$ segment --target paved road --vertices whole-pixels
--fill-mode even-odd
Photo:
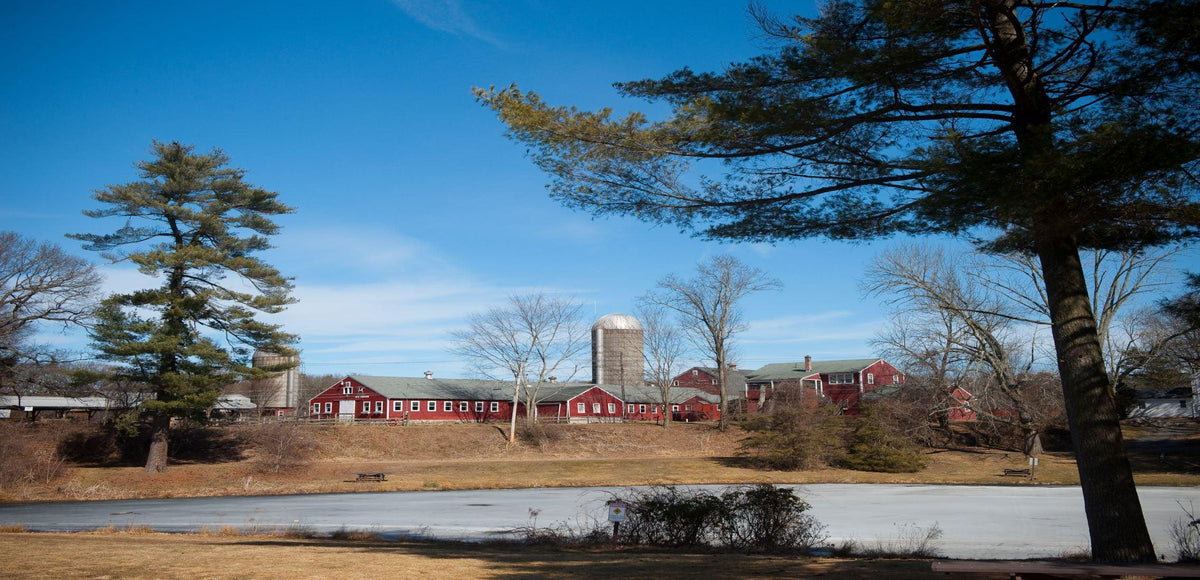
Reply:
[[[109,526],[145,525],[161,531],[179,532],[233,526],[243,529],[277,529],[295,525],[323,533],[339,529],[373,530],[388,536],[418,535],[468,539],[493,537],[529,523],[531,510],[537,510],[536,524],[543,526],[562,522],[584,524],[591,518],[602,518],[609,488],[561,488],[545,489],[407,492],[251,497],[202,498],[0,505],[0,524],[20,523],[32,531],[70,531]],[[945,556],[959,558],[1022,558],[1056,556],[1085,549],[1088,542],[1081,492],[1075,487],[924,486],[845,484],[796,485],[799,494],[814,506],[811,513],[826,526],[832,543],[853,539],[861,545],[888,544],[936,525],[945,533],[936,545]],[[1159,552],[1173,558],[1169,530],[1171,523],[1184,515],[1181,506],[1200,505],[1200,488],[1146,487],[1139,490],[1147,522]]]

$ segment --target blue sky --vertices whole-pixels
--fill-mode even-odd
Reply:
[[[669,272],[688,273],[698,260],[728,252],[782,280],[782,291],[750,297],[744,304],[750,330],[741,336],[739,362],[750,369],[772,362],[873,356],[870,340],[887,317],[884,307],[858,290],[857,279],[871,258],[897,240],[858,245],[809,240],[780,246],[718,244],[629,219],[598,219],[564,209],[546,196],[546,181],[489,111],[475,103],[470,87],[517,84],[555,104],[649,110],[640,102],[619,100],[610,83],[661,76],[683,66],[708,71],[759,53],[763,46],[741,2],[674,1],[630,2],[411,0],[212,2],[24,2],[7,6],[0,37],[0,229],[14,230],[88,256],[64,233],[112,231],[121,224],[83,217],[95,188],[135,180],[132,162],[147,158],[151,139],[192,143],[202,152],[219,146],[247,173],[247,182],[276,192],[298,211],[278,219],[284,230],[264,258],[295,279],[298,303],[276,320],[302,336],[303,370],[308,373],[467,376],[466,365],[446,352],[450,335],[469,314],[499,303],[509,294],[537,290],[566,293],[584,301],[593,315],[632,311],[636,299]],[[112,291],[145,285],[144,277],[120,265],[104,267]],[[45,340],[76,348],[84,343],[78,335],[49,333]],[[792,10],[795,3],[767,2],[778,11]]]

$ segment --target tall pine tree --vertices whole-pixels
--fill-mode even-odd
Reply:
[[[140,272],[162,281],[158,287],[109,297],[101,306],[91,340],[101,359],[117,363],[115,372],[123,379],[144,383],[155,395],[141,404],[137,418],[149,426],[151,440],[146,466],[147,472],[160,472],[166,469],[170,424],[173,417],[201,417],[215,402],[222,386],[276,369],[253,369],[248,363],[254,349],[291,354],[297,338],[255,318],[256,313],[278,313],[290,302],[291,281],[252,254],[270,248],[267,238],[279,229],[270,217],[293,211],[275,199],[278,195],[243,182],[244,171],[227,167],[230,159],[217,149],[208,154],[195,154],[191,145],[153,142],[154,159],[135,163],[141,180],[98,190],[93,197],[106,207],[83,212],[92,218],[123,217],[126,224],[111,234],[79,234],[71,235],[111,260],[127,260],[137,265]]]
[[[528,145],[533,160],[552,175],[551,194],[572,207],[679,225],[716,239],[777,241],[813,237],[862,241],[897,233],[970,235],[986,248],[1024,251],[1039,258],[1096,561],[1149,561],[1155,558],[1127,460],[1079,256],[1080,248],[1123,249],[1183,242],[1200,236],[1196,172],[1200,149],[1200,3],[1193,0],[1084,0],[1064,2],[1013,0],[837,0],[822,3],[818,16],[781,20],[755,10],[760,25],[777,42],[768,53],[713,74],[684,69],[661,79],[617,84],[625,95],[665,102],[674,114],[656,123],[637,113],[616,119],[609,110],[590,112],[546,105],[538,96],[515,88],[477,91],[480,100],[497,111],[514,138]]]

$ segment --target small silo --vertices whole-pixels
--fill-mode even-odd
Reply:
[[[635,317],[623,314],[610,314],[597,319],[592,328],[592,353],[593,379],[594,383],[604,385],[644,385],[643,327]]]
[[[255,368],[267,368],[287,364],[294,364],[291,368],[273,374],[267,378],[253,382],[251,395],[255,403],[263,410],[276,409],[296,409],[299,404],[300,381],[299,372],[299,358],[295,356],[286,356],[262,350],[254,352],[252,363]]]

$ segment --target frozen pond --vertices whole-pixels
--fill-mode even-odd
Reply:
[[[605,517],[604,502],[613,488],[545,488],[539,489],[404,492],[248,497],[226,497],[0,505],[0,524],[22,524],[26,529],[40,531],[72,531],[111,526],[148,526],[160,531],[179,532],[232,526],[244,529],[279,529],[296,526],[323,533],[339,529],[376,531],[387,536],[413,535],[482,540],[528,524],[533,511],[540,527],[565,522],[578,524]],[[937,525],[945,534],[935,543],[943,555],[956,558],[1011,558],[1050,557],[1087,549],[1088,539],[1081,492],[1077,486],[948,486],[849,484],[793,485],[798,494],[813,506],[811,512],[826,528],[832,544],[852,539],[862,545],[895,542],[899,537]],[[1138,490],[1149,528],[1159,553],[1174,557],[1168,529],[1173,521],[1184,517],[1182,506],[1200,505],[1200,487],[1143,487]]]

